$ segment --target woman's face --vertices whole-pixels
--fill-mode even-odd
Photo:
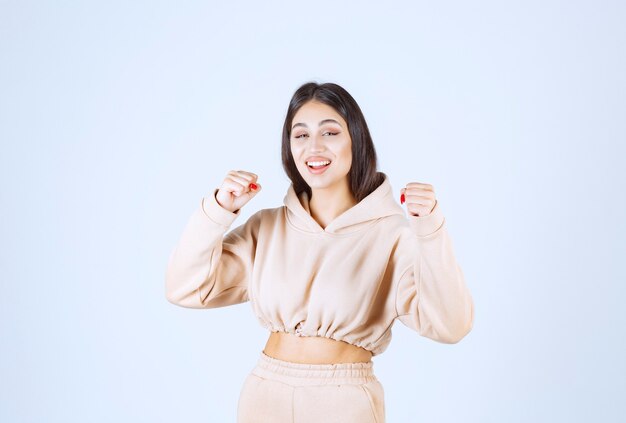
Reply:
[[[309,186],[313,189],[327,188],[339,182],[343,182],[350,170],[352,161],[351,139],[346,122],[331,106],[315,101],[308,101],[298,110],[293,119],[290,139],[291,151],[296,165],[300,173]],[[313,170],[308,165],[308,161],[318,162],[326,160],[331,161],[323,172]]]

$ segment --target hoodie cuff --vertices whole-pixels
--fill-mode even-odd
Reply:
[[[408,213],[409,224],[414,233],[419,237],[425,237],[431,235],[441,228],[445,220],[437,199],[433,210],[429,215],[421,217],[412,215],[411,213]]]
[[[213,221],[228,228],[241,213],[241,209],[239,209],[235,212],[231,212],[223,207],[217,202],[216,195],[219,189],[216,188],[211,195],[202,198],[201,203],[202,212]]]

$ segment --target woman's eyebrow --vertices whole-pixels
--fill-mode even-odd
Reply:
[[[332,122],[337,124],[341,127],[342,127],[340,123],[337,120],[333,119],[323,119],[325,120],[320,121],[318,125],[319,126],[323,125],[325,123]],[[300,122],[293,125],[292,128],[293,129],[298,126],[309,127],[304,123],[300,123]]]

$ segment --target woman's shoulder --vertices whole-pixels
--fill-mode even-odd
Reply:
[[[260,223],[267,223],[275,220],[284,213],[284,206],[277,207],[259,208],[251,214],[247,220],[251,220]]]

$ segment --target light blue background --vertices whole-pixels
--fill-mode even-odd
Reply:
[[[256,172],[264,190],[244,208],[236,226],[258,209],[280,206],[289,183],[280,164],[280,135],[289,99],[297,87],[308,80],[340,83],[355,97],[367,118],[383,170],[389,175],[397,198],[401,187],[412,181],[433,184],[476,306],[475,329],[458,344],[446,345],[422,337],[396,321],[390,348],[375,359],[375,370],[384,387],[388,422],[617,422],[626,420],[625,204],[626,110],[626,9],[622,1],[522,1],[345,3],[335,2],[88,2],[0,1],[1,277],[0,312],[0,422],[234,422],[239,390],[269,336],[257,322],[248,303],[214,310],[187,310],[166,302],[164,288],[165,263],[187,220],[203,196],[219,186],[230,168]]]

